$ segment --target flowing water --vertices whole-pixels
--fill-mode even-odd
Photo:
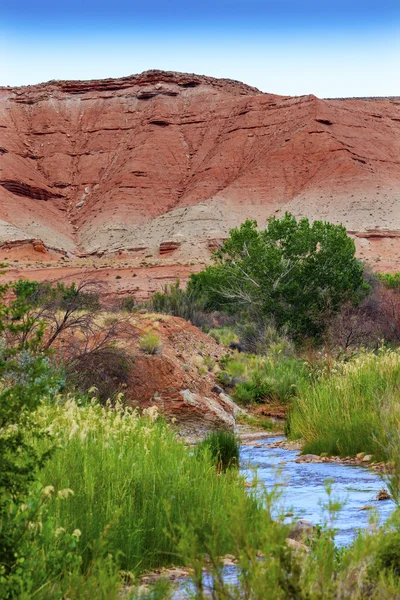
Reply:
[[[277,485],[281,493],[276,509],[276,514],[294,513],[287,522],[305,519],[316,525],[325,523],[328,514],[323,510],[322,505],[327,503],[328,498],[325,486],[327,480],[332,480],[332,497],[343,502],[343,506],[336,519],[334,525],[336,532],[335,541],[338,546],[348,545],[360,529],[367,527],[369,523],[370,510],[359,510],[366,506],[372,506],[377,511],[381,524],[387,519],[395,507],[392,501],[376,501],[377,493],[385,486],[379,474],[365,467],[336,463],[295,463],[300,452],[281,448],[267,447],[274,442],[286,439],[282,437],[270,437],[266,436],[254,445],[242,445],[240,455],[241,471],[248,481],[252,481],[256,472],[259,485],[270,491]],[[186,598],[193,589],[188,580],[183,580],[173,598],[176,600]],[[233,584],[237,582],[237,566],[226,566],[223,571],[225,582]],[[207,574],[204,579],[205,587],[211,587],[212,581]]]
[[[335,540],[338,546],[349,544],[359,529],[369,526],[369,510],[358,510],[366,506],[373,506],[378,512],[381,523],[389,516],[394,507],[393,501],[377,501],[375,497],[384,484],[379,474],[365,467],[334,463],[298,463],[294,462],[299,455],[299,451],[265,447],[274,442],[285,438],[267,438],[257,441],[257,447],[243,445],[241,449],[241,463],[242,471],[250,481],[255,476],[251,473],[256,469],[259,482],[269,491],[277,484],[282,484],[279,504],[284,513],[291,512],[295,515],[288,520],[303,518],[315,524],[323,524],[324,518],[321,503],[327,503],[327,494],[325,490],[325,482],[332,479],[332,495],[345,503],[335,522],[336,535]]]

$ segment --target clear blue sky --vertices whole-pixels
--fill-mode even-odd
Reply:
[[[0,85],[24,85],[55,79],[85,79],[124,76],[152,68],[190,72],[237,79],[268,92],[295,95],[313,93],[321,97],[377,95],[400,95],[400,0],[229,0],[108,0],[2,0],[0,11]]]

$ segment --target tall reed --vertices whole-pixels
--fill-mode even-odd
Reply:
[[[176,562],[180,532],[190,521],[198,530],[211,531],[217,528],[230,531],[230,507],[232,503],[244,507],[241,516],[250,531],[258,531],[257,522],[263,518],[259,501],[246,494],[243,483],[238,476],[218,474],[209,451],[194,456],[175,435],[165,422],[155,417],[154,413],[144,418],[125,408],[110,411],[95,404],[80,408],[72,400],[64,405],[43,408],[40,415],[41,422],[57,437],[62,448],[54,454],[41,475],[42,484],[73,489],[74,495],[66,502],[54,504],[54,517],[59,525],[69,530],[79,528],[85,564],[91,559],[91,549],[97,540],[104,537],[107,551],[118,557],[121,568],[137,572]],[[228,533],[221,541],[221,553],[231,551]]]
[[[290,416],[289,426],[291,438],[301,438],[305,440],[304,452],[318,453],[325,452],[333,455],[350,456],[361,452],[372,453],[376,459],[386,459],[386,453],[382,443],[387,438],[382,417],[398,402],[400,387],[400,353],[396,351],[382,350],[378,354],[362,353],[349,362],[338,366],[329,376],[325,376],[315,383],[311,382],[301,385],[298,396],[294,400]]]

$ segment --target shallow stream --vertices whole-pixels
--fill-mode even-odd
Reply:
[[[254,469],[256,469],[259,482],[269,491],[277,484],[282,484],[279,505],[285,513],[292,512],[294,516],[288,520],[304,518],[314,524],[323,524],[324,518],[321,503],[326,503],[328,498],[325,489],[325,481],[332,480],[332,494],[334,498],[343,501],[344,505],[338,515],[335,525],[337,532],[335,539],[337,546],[348,545],[359,529],[368,526],[370,510],[359,510],[366,506],[372,506],[377,509],[381,523],[389,516],[394,507],[393,501],[376,501],[376,494],[385,486],[379,474],[365,467],[336,463],[294,463],[300,452],[279,448],[270,448],[266,446],[284,438],[275,436],[257,440],[256,446],[242,445],[240,453],[241,469],[250,482],[253,478]]]
[[[301,452],[282,448],[267,447],[285,437],[267,436],[251,445],[242,444],[240,455],[241,472],[245,475],[248,481],[253,481],[256,472],[259,484],[269,491],[278,485],[281,493],[276,510],[277,514],[293,513],[287,522],[305,519],[316,525],[325,523],[327,516],[321,505],[327,503],[328,498],[325,488],[325,481],[332,480],[332,498],[340,500],[344,504],[335,521],[334,527],[337,532],[335,537],[336,545],[341,546],[351,543],[358,530],[367,527],[369,523],[370,511],[361,509],[366,506],[372,506],[378,511],[380,523],[383,523],[393,511],[394,505],[392,501],[376,501],[377,494],[385,485],[379,474],[365,467],[336,463],[295,463]],[[181,600],[188,597],[193,588],[188,579],[183,579],[172,600]],[[236,566],[228,566],[223,569],[225,582],[235,584],[238,580]],[[212,584],[211,578],[206,575],[204,583],[206,588]]]

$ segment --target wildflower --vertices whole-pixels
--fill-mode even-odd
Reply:
[[[72,537],[74,537],[78,539],[81,535],[81,531],[79,529],[75,529],[72,533]]]
[[[50,485],[49,485],[45,487],[41,490],[41,492],[42,494],[47,497],[50,497],[51,495],[54,491],[55,490],[54,486]]]
[[[143,414],[149,417],[151,421],[155,421],[157,419],[158,415],[158,407],[156,406],[152,406],[143,410]]]
[[[59,490],[57,496],[62,499],[66,499],[70,496],[68,495],[74,495],[74,491],[73,490],[69,488],[64,488],[66,489]]]
[[[61,527],[58,527],[55,531],[55,537],[57,537],[63,533],[67,532],[66,531],[65,528]]]
[[[77,431],[79,430],[79,426],[74,419],[72,422],[72,425],[69,436],[69,439],[72,439]]]

